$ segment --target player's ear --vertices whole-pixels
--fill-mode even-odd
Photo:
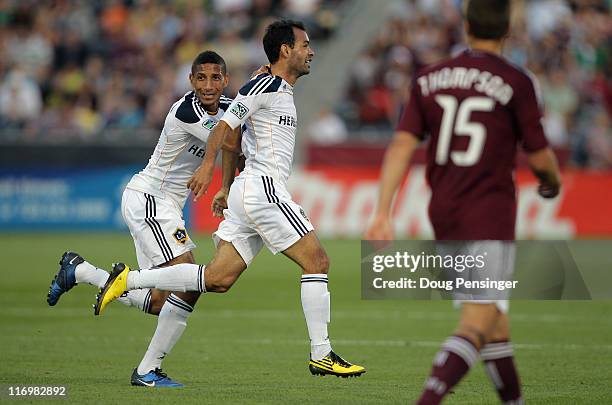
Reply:
[[[193,73],[190,72],[188,77],[191,84],[192,82],[193,84]]]
[[[224,77],[223,82],[223,88],[227,87],[229,83],[230,75],[227,71],[223,76]]]
[[[291,48],[288,44],[282,44],[281,47],[280,52],[281,50],[281,54],[288,58],[290,54]]]

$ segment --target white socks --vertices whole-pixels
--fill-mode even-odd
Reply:
[[[96,267],[92,265],[86,261],[77,265],[75,271],[75,276],[77,284],[87,283],[99,287],[97,288],[102,288],[105,284],[108,278],[109,274],[108,272],[102,269]]]
[[[137,371],[139,375],[143,375],[160,367],[165,356],[169,353],[181,336],[186,326],[186,322],[188,317],[193,310],[191,306],[174,294],[170,294],[163,306],[159,315],[156,331],[142,360],[138,367]],[[163,272],[169,269],[164,267]]]
[[[139,289],[130,291],[129,291],[116,300],[128,306],[136,307],[146,313],[149,313],[151,302],[151,289]]]
[[[327,288],[328,278],[327,274],[304,274],[301,279],[301,301],[311,343],[311,358],[314,360],[321,360],[332,350],[328,335],[327,327],[330,320],[330,295]]]
[[[75,276],[77,284],[87,283],[99,288],[103,288],[110,274],[106,271],[96,267],[86,261],[76,266],[75,272]],[[116,300],[128,306],[134,306],[148,313],[150,302],[150,290],[136,290],[130,291]]]
[[[185,263],[161,268],[132,271],[128,273],[127,282],[127,286],[128,290],[143,288],[155,288],[166,291],[182,291],[180,292],[192,291],[205,292],[204,275],[204,265],[188,264]]]

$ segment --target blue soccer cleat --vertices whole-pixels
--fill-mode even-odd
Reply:
[[[167,374],[163,373],[161,369],[158,368],[153,371],[151,371],[144,375],[139,375],[136,367],[133,371],[131,378],[131,385],[135,386],[139,386],[161,388],[174,388],[183,387],[183,384],[174,381],[167,376]]]
[[[59,263],[60,264],[60,268],[54,279],[52,280],[47,297],[47,301],[50,307],[56,305],[61,295],[68,291],[76,285],[75,270],[77,265],[83,263],[84,259],[79,254],[72,252],[65,252],[62,257]]]

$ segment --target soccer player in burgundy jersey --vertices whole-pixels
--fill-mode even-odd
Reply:
[[[560,190],[560,175],[556,159],[546,140],[541,123],[538,88],[530,73],[511,64],[500,55],[510,24],[510,0],[470,0],[465,7],[465,27],[469,49],[450,59],[426,68],[417,74],[413,82],[409,100],[383,162],[376,215],[366,233],[369,240],[392,240],[391,205],[415,147],[428,134],[430,138],[427,153],[427,179],[432,191],[429,214],[436,238],[441,246],[453,246],[456,251],[482,251],[484,247],[495,259],[488,269],[493,275],[512,274],[514,266],[514,242],[516,211],[516,191],[513,177],[518,144],[527,153],[529,166],[539,180],[539,194],[545,198],[554,198]],[[434,360],[433,367],[418,404],[438,404],[469,370],[479,356],[485,363],[485,368],[503,403],[518,404],[523,402],[510,339],[506,300],[457,300],[461,307],[461,316],[458,327],[442,346]]]

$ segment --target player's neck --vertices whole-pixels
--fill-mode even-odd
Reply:
[[[294,86],[297,80],[298,76],[291,73],[287,66],[278,63],[271,65],[271,71],[272,75],[281,77],[283,79],[292,86]]]
[[[496,54],[498,55],[502,55],[503,42],[499,40],[491,40],[479,39],[472,37],[468,37],[467,43],[470,49],[474,50],[487,52]]]
[[[218,111],[219,105],[219,101],[216,101],[215,103],[207,105],[202,102],[202,101],[198,99],[204,108],[207,114],[215,115]]]

